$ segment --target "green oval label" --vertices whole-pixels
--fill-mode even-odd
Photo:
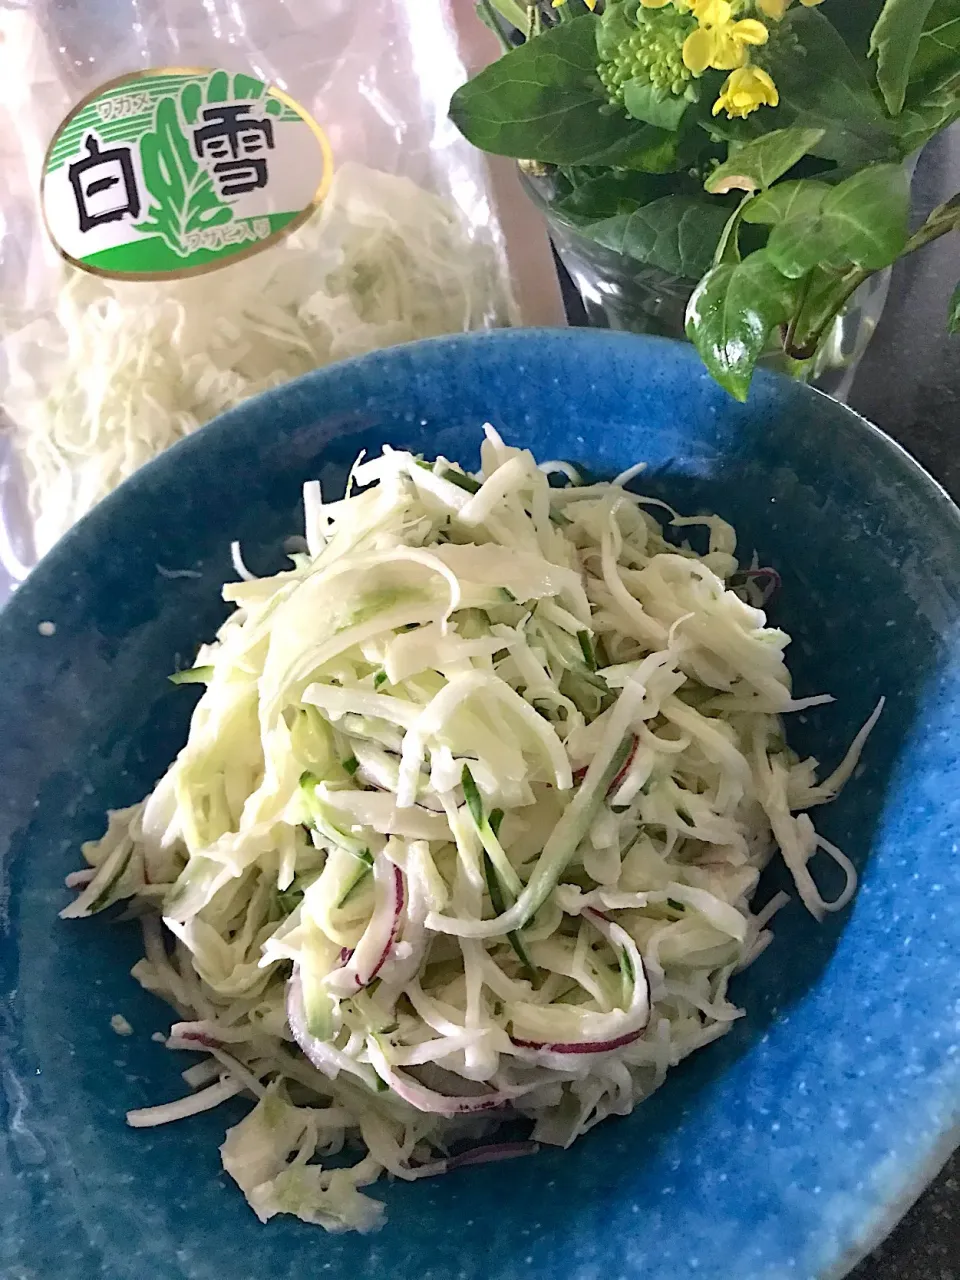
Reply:
[[[332,176],[332,154],[325,133],[307,112],[285,94],[252,77],[223,70],[174,68],[133,73],[103,86],[78,105],[63,122],[50,144],[42,173],[41,202],[47,229],[59,252],[74,265],[100,275],[124,279],[153,279],[199,274],[263,250],[302,224],[323,200]]]

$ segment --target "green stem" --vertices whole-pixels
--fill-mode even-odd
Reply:
[[[498,12],[515,28],[523,33],[527,27],[527,7],[514,0],[485,0],[481,0],[482,7],[486,9],[490,4]]]
[[[952,230],[960,230],[960,192],[949,200],[935,209],[926,221],[908,240],[905,253],[913,252]]]
[[[513,47],[502,29],[500,21],[493,7],[492,0],[478,0],[477,7],[477,14],[481,21],[495,36],[504,54],[509,53]]]
[[[747,204],[753,199],[752,193],[745,193],[737,207],[733,212],[724,227],[714,257],[714,266],[728,262],[735,265],[740,263],[741,257],[738,238],[741,221]]]
[[[846,273],[818,308],[812,321],[803,325],[794,324],[792,334],[789,330],[784,348],[787,355],[798,360],[809,359],[815,354],[829,326],[858,288],[876,272],[858,268]],[[952,231],[960,230],[960,193],[933,211],[927,220],[908,240],[900,256],[904,257]],[[800,307],[795,318],[800,319]]]
[[[785,332],[783,340],[783,349],[788,354],[794,349],[796,331],[810,292],[814,272],[809,271],[802,284],[799,299],[795,313],[790,320]]]

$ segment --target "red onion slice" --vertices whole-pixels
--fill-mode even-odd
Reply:
[[[617,1014],[610,1015],[611,1035],[603,1039],[568,1042],[548,1042],[531,1040],[510,1035],[511,1042],[519,1048],[542,1054],[579,1055],[607,1053],[623,1047],[640,1038],[648,1026],[651,1012],[650,983],[642,957],[628,934],[605,914],[593,908],[586,908],[583,913],[605,937],[615,952],[625,952],[629,959],[633,974],[633,989],[629,1007]]]
[[[418,975],[431,944],[425,925],[428,906],[419,873],[414,868],[405,874],[405,888],[404,921],[402,929],[398,931],[388,959],[379,975],[383,984],[381,995],[388,1007],[398,998],[404,987]],[[385,857],[390,857],[389,848],[383,852]]]
[[[389,956],[400,930],[404,910],[405,890],[403,871],[395,864],[382,856],[377,858],[373,871],[375,886],[375,906],[368,924],[358,944],[341,968],[333,972],[326,981],[327,988],[333,995],[346,996],[351,995],[369,985],[379,973]]]
[[[168,1047],[188,1047],[197,1046],[198,1050],[206,1048],[222,1048],[221,1042],[205,1032],[190,1030],[175,1030],[167,1040]]]
[[[762,596],[762,604],[766,604],[782,585],[782,580],[778,571],[770,566],[743,571],[745,580],[754,582],[760,588]],[[766,586],[760,584],[765,580]]]
[[[469,1150],[454,1156],[412,1167],[401,1176],[411,1180],[435,1176],[452,1172],[460,1168],[508,1160],[536,1154],[540,1148],[539,1144],[530,1140],[487,1145]]]
[[[613,795],[624,780],[634,760],[638,745],[638,738],[633,735],[632,743],[625,760],[621,768],[612,781],[607,791],[607,795]]]
[[[607,795],[612,795],[623,781],[635,757],[639,740],[634,734],[630,749],[621,768],[611,782],[607,790]],[[573,776],[574,781],[578,783],[583,781],[588,770],[588,765],[574,771]]]
[[[500,1109],[507,1106],[518,1097],[536,1087],[531,1085],[520,1088],[494,1090],[489,1093],[471,1096],[450,1096],[441,1094],[419,1083],[406,1073],[391,1066],[374,1038],[367,1037],[367,1053],[376,1072],[394,1093],[419,1111],[450,1117]]]
[[[370,1086],[375,1084],[375,1077],[369,1069],[330,1044],[311,1036],[307,1028],[303,999],[302,984],[299,969],[295,968],[294,973],[287,986],[286,1009],[288,1023],[295,1042],[311,1064],[327,1077],[335,1080],[341,1071],[357,1076]]]
[[[511,1042],[518,1047],[537,1051],[570,1055],[582,1055],[606,1053],[631,1043],[640,1038],[646,1028],[646,1021],[643,1026],[632,1030],[618,1037],[604,1041],[564,1042],[549,1042],[533,1041],[510,1036]]]

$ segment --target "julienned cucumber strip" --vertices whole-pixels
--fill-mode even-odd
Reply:
[[[214,668],[210,666],[198,666],[173,673],[167,677],[170,683],[177,685],[199,683],[208,683],[212,676]]]
[[[577,633],[577,637],[584,660],[587,666],[591,672],[596,672],[598,668],[597,658],[592,637],[590,632],[586,630],[582,630]]]
[[[540,973],[530,957],[519,930],[512,930],[507,935],[508,940],[520,962],[524,975],[536,989],[542,982]],[[484,871],[493,910],[497,915],[502,914],[508,905],[494,867],[488,854],[484,851]]]
[[[558,883],[563,872],[587,833],[610,788],[632,751],[635,740],[633,734],[627,734],[619,745],[591,794],[581,803],[583,784],[547,840],[533,876],[524,891],[529,895],[521,926],[529,920],[544,903]]]
[[[370,873],[373,867],[373,858],[368,848],[359,855],[359,864],[336,904],[338,909],[342,908],[351,898],[355,892]]]
[[[345,833],[328,818],[316,796],[316,788],[321,780],[308,771],[301,776],[299,785],[311,825],[322,835],[357,860],[357,866],[336,903],[337,910],[343,907],[373,868],[373,859],[370,850],[363,842]],[[349,768],[349,760],[342,765],[351,776],[356,771]]]
[[[468,493],[475,494],[481,487],[480,482],[468,475],[452,468],[444,468],[440,473],[440,477]]]
[[[484,844],[484,872],[492,907],[496,915],[502,914],[508,904],[501,878],[486,846],[490,841],[500,850],[503,860],[507,861],[498,840],[499,827],[504,816],[502,810],[493,810],[488,820],[484,815],[482,801],[469,767],[464,764],[462,774],[462,785],[467,807]],[[535,987],[539,987],[541,979],[539,972],[529,956],[519,931],[511,931],[507,936],[510,943],[522,965],[525,975]]]
[[[461,780],[466,805],[484,848],[501,881],[514,899],[522,890],[522,881],[503,850],[496,835],[485,816],[481,797],[468,765],[462,767]]]
[[[316,795],[316,788],[322,780],[310,772],[305,772],[301,776],[299,784],[301,795],[304,801],[310,824],[330,841],[360,859],[369,854],[364,841],[349,835],[336,825],[328,816]]]

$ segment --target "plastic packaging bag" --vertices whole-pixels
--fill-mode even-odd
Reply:
[[[14,582],[84,512],[131,471],[184,434],[248,395],[335,359],[434,333],[559,318],[544,233],[525,209],[447,120],[448,98],[466,74],[452,6],[439,0],[135,0],[0,0],[0,415],[0,558]],[[292,190],[312,181],[302,170],[317,166],[323,195],[287,226],[248,214],[268,189],[266,162]],[[80,259],[97,270],[144,270],[122,237],[153,230],[163,277],[112,278],[73,266],[75,245],[98,238],[102,252]],[[152,136],[123,157],[133,115]],[[527,283],[510,266],[510,239],[522,241]],[[237,251],[224,265],[180,271],[181,264]],[[158,80],[128,77],[161,69],[170,92],[161,115]],[[280,135],[297,143],[282,163]],[[183,68],[209,77],[186,85]]]

